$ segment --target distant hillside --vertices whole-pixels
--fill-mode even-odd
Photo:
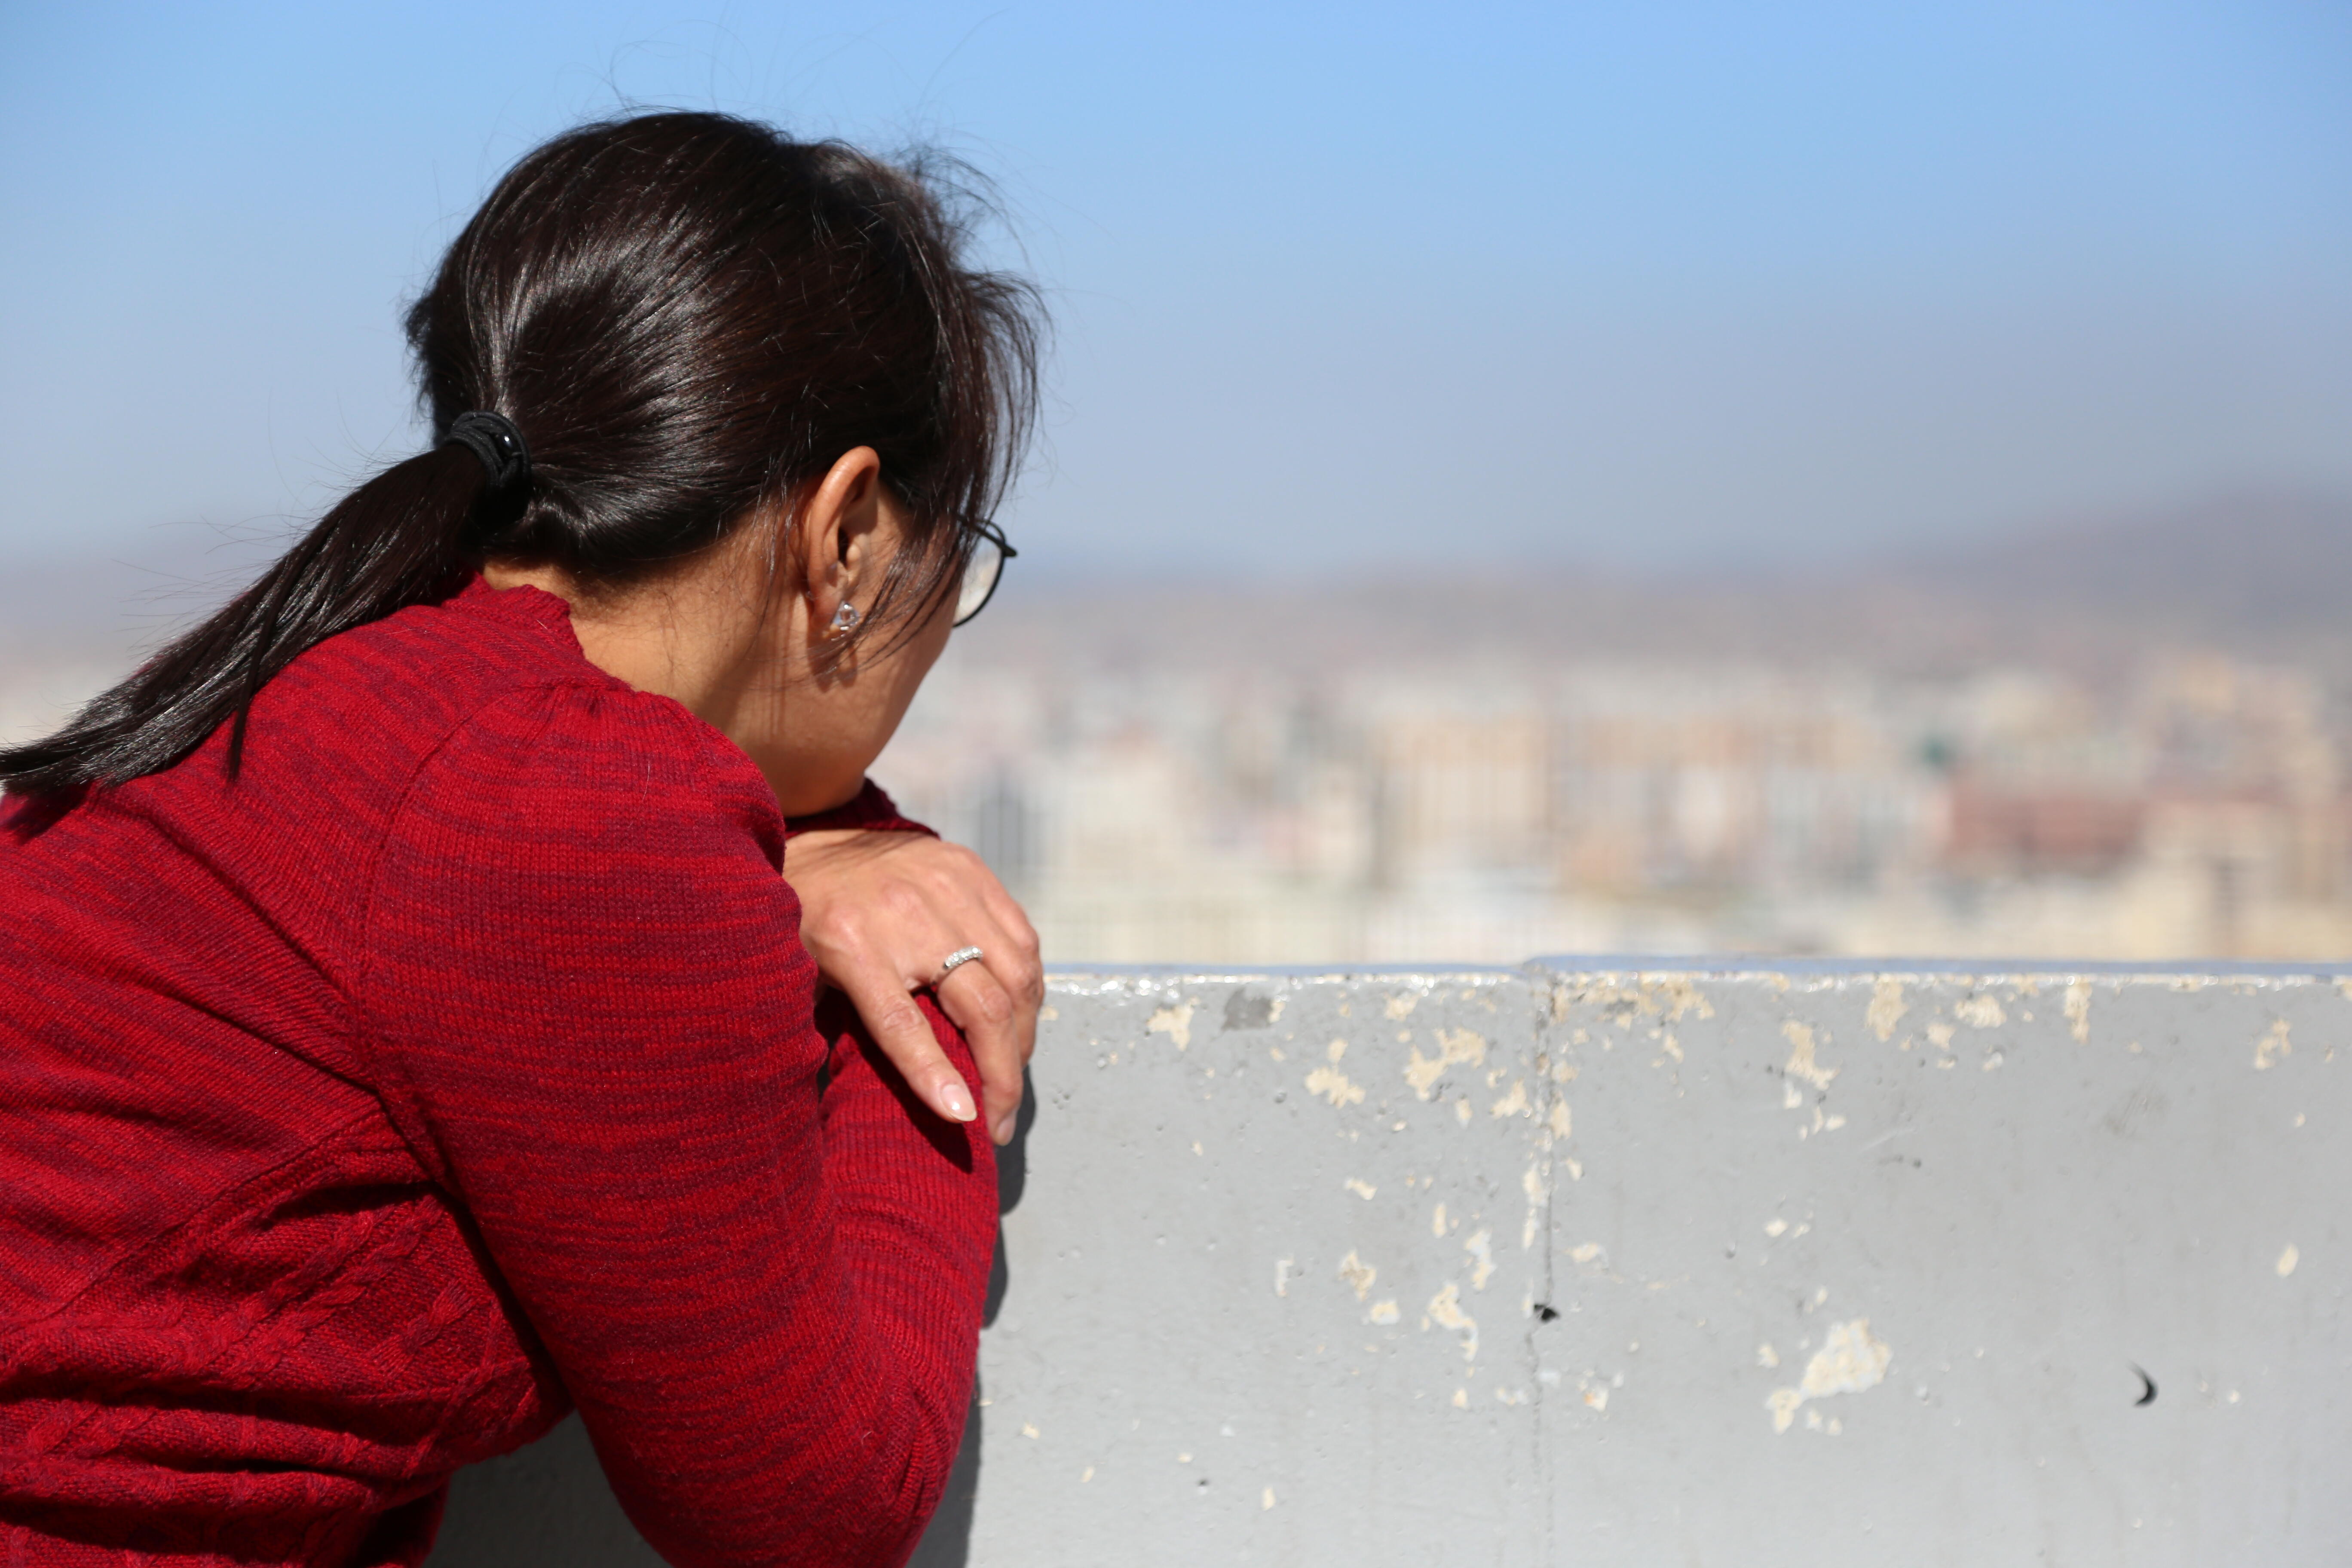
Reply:
[[[2096,673],[2117,669],[2160,647],[2213,646],[2352,675],[2352,500],[2268,497],[2211,502],[2174,513],[2057,528],[1958,549],[1814,568],[1738,574],[1693,571],[1641,574],[1544,567],[1481,579],[1450,576],[1218,588],[1099,584],[1027,589],[1008,578],[1005,616],[986,617],[965,635],[981,658],[1062,658],[1081,648],[1091,660],[1139,665],[1167,661],[1235,667],[1350,664],[1476,652],[1552,658],[1750,658],[1937,670],[1997,661],[2046,663]]]
[[[1994,618],[2075,614],[2126,642],[2198,641],[2306,656],[2344,652],[2352,607],[2352,500],[2270,495],[2216,501],[2151,518],[2115,520],[1999,541],[1970,551],[1895,564],[1886,575],[1916,590],[1962,595]]]
[[[1484,577],[1435,574],[1334,581],[1167,587],[1117,581],[1039,585],[1015,569],[997,606],[961,637],[982,660],[1085,659],[1093,665],[1331,668],[1487,651],[1502,658],[1750,658],[1936,670],[1998,662],[2043,663],[2096,672],[2119,669],[2160,647],[2214,646],[2352,676],[2352,499],[2254,495],[2137,518],[2106,519],[1834,568],[1733,574],[1699,570],[1643,574],[1538,565]],[[16,661],[50,655],[124,659],[249,579],[280,540],[192,530],[165,533],[150,557],[0,571],[0,658]]]

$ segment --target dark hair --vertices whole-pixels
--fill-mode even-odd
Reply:
[[[521,159],[457,237],[405,323],[436,445],[380,472],[338,503],[260,579],[47,739],[0,751],[0,778],[16,794],[120,783],[172,766],[231,721],[228,769],[235,776],[251,700],[289,662],[326,637],[450,593],[486,555],[557,565],[594,588],[623,584],[709,545],[757,506],[789,503],[846,450],[870,445],[912,522],[866,624],[906,627],[952,587],[973,539],[968,521],[990,512],[1013,479],[1034,417],[1040,324],[1035,291],[1022,279],[966,266],[972,204],[957,166],[923,155],[894,165],[835,142],[794,142],[766,125],[713,113],[659,112],[577,128]],[[530,447],[529,483],[498,491],[474,451],[446,442],[453,420],[472,410],[509,418]]]

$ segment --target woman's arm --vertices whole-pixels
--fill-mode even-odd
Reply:
[[[869,781],[851,803],[832,812],[790,820],[784,873],[802,899],[802,936],[825,980],[846,994],[901,1073],[918,1088],[957,1083],[910,992],[933,985],[948,1016],[968,1037],[983,1081],[983,1114],[998,1144],[1010,1141],[1021,1102],[1024,1070],[1033,1053],[1045,988],[1037,939],[1023,910],[977,855],[899,816],[887,795]],[[979,946],[983,956],[940,980],[938,967],[946,955],[968,946]]]
[[[509,698],[479,713],[421,773],[381,854],[361,999],[384,1095],[412,1144],[472,1216],[488,1255],[562,1372],[624,1508],[666,1558],[685,1565],[900,1561],[944,1488],[965,1413],[994,1220],[992,1148],[974,1129],[933,1118],[854,1033],[828,1044],[812,1026],[816,967],[794,938],[797,904],[781,876],[782,828],[758,775],[669,701],[608,689],[561,688]],[[951,1029],[937,1044],[970,1071]]]

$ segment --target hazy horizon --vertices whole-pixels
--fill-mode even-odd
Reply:
[[[2119,672],[2158,650],[2210,647],[2303,666],[2331,679],[2352,678],[2352,636],[2338,610],[2352,592],[2352,494],[2246,491],[2149,512],[2094,514],[1958,542],[1885,539],[1830,562],[1629,565],[1538,558],[1413,564],[1374,558],[1234,577],[1207,571],[1016,563],[989,615],[955,641],[969,657],[1055,662],[1073,658],[1181,668],[1342,665],[1374,654],[1445,657],[1484,647],[1521,662],[1676,657],[1868,664],[1891,669],[2010,663]],[[158,641],[249,582],[294,534],[294,521],[228,531],[200,523],[155,526],[131,548],[68,562],[21,563],[0,575],[0,654],[36,664],[51,658],[114,662]]]

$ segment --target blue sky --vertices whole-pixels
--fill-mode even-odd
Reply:
[[[993,242],[1046,285],[1059,325],[1045,447],[1007,521],[1030,568],[1210,577],[1593,561],[1670,567],[1829,558],[2277,485],[2352,494],[2352,9],[2334,1],[2126,4],[1108,6],[572,4],[6,6],[0,19],[0,560],[157,552],[204,523],[299,518],[417,438],[394,319],[458,224],[515,155],[575,119],[635,102],[725,108],[886,147],[921,138],[961,152],[999,181],[1013,231]]]

